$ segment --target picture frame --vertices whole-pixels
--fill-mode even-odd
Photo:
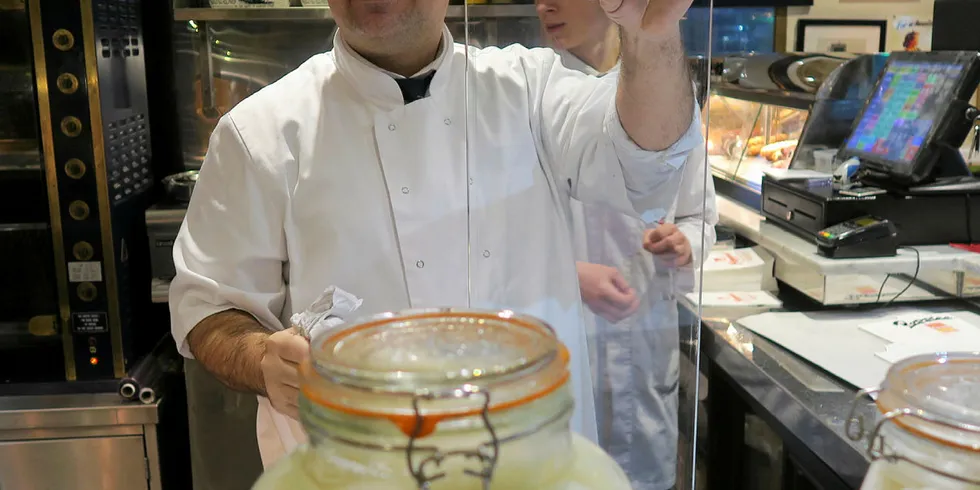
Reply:
[[[835,52],[858,53],[874,53],[886,51],[887,20],[861,20],[841,19],[837,20],[821,19],[800,19],[797,24],[795,50],[799,52],[810,52],[821,53]]]

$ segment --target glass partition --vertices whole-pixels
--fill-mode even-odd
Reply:
[[[576,436],[559,448],[572,478],[586,467],[622,472],[622,486],[606,480],[593,488],[694,489],[707,470],[696,447],[706,386],[699,372],[700,318],[697,312],[701,264],[715,243],[716,205],[703,136],[709,125],[710,29],[703,8],[664,22],[663,27],[623,32],[593,0],[542,0],[530,2],[472,3],[446,6],[445,35],[431,64],[414,73],[392,72],[404,101],[378,103],[353,83],[323,97],[350,97],[346,111],[329,113],[363,131],[349,145],[366,144],[358,162],[374,170],[341,186],[376,190],[378,199],[351,207],[384,214],[390,222],[377,231],[397,238],[383,260],[402,264],[386,281],[405,293],[404,301],[380,302],[367,290],[362,314],[419,306],[508,310],[537,317],[552,327],[568,350],[569,389],[575,404],[566,422]],[[361,80],[372,80],[371,56],[351,48],[342,55],[334,42],[339,9],[305,3],[291,6],[176,5],[174,26],[182,149],[187,170],[200,168],[217,121],[243,101],[324,51],[359,62]],[[345,165],[343,145],[317,165]],[[508,472],[508,444],[500,445],[502,476]],[[221,466],[213,457],[199,453],[195,464]],[[405,95],[415,80],[424,85],[413,97]],[[367,241],[358,253],[379,253]]]
[[[533,18],[480,19],[481,6],[468,6],[471,45],[486,32],[497,32],[496,50],[472,51],[468,62],[466,164],[470,300],[475,307],[510,308],[546,319],[570,349],[578,415],[571,428],[610,456],[588,464],[618,464],[634,489],[695,488],[695,482],[706,470],[696,451],[700,380],[697,367],[700,325],[696,309],[702,250],[712,248],[716,220],[713,185],[708,177],[703,130],[709,124],[702,97],[708,87],[709,21],[692,9],[666,39],[650,34],[650,41],[610,20],[601,3],[589,0],[537,0]],[[522,252],[493,250],[517,239],[527,242]]]

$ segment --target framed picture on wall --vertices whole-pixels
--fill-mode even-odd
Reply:
[[[825,53],[839,52],[844,53],[875,53],[884,51],[886,46],[887,20],[840,20],[800,19],[797,25],[795,51],[800,52]]]

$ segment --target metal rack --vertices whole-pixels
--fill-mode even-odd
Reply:
[[[317,20],[332,19],[332,13],[328,7],[247,8],[211,8],[183,7],[181,0],[176,0],[174,7],[174,21],[286,21]],[[450,5],[447,12],[447,18],[454,19],[463,19],[466,7],[471,18],[515,18],[532,17],[536,16],[534,4],[495,4],[491,5]]]

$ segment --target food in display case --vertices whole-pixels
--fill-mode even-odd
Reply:
[[[715,173],[725,179],[742,183],[758,189],[761,185],[761,176],[769,168],[788,169],[808,115],[808,110],[760,103],[715,93],[711,95],[708,113],[709,127],[707,132],[709,160]]]

